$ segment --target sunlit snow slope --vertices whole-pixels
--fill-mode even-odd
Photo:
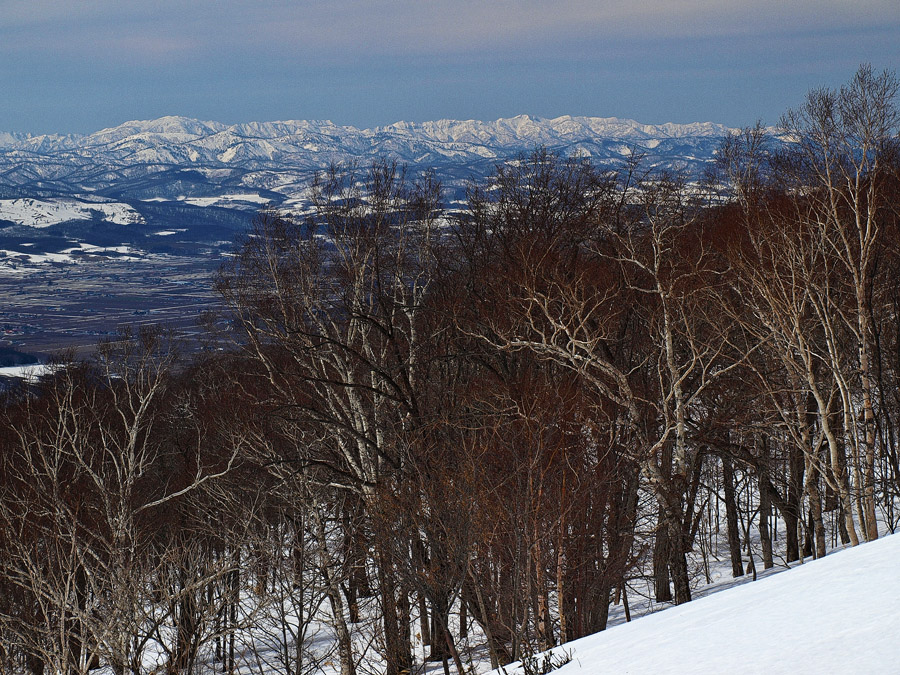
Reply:
[[[900,674],[900,534],[836,553],[784,572],[633,621],[566,645],[573,661],[556,671],[553,675],[630,674],[680,674],[785,673]]]

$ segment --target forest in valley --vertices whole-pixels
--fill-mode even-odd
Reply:
[[[407,674],[436,663],[440,672],[475,672],[468,644],[477,640],[485,665],[501,666],[606,628],[612,609],[638,601],[685,604],[719,559],[738,577],[874,539],[900,524],[900,117],[897,76],[863,66],[844,88],[815,90],[772,131],[756,126],[724,138],[715,168],[702,177],[652,170],[637,156],[614,169],[540,148],[470,187],[465,205],[449,210],[434,176],[409,174],[392,162],[332,168],[311,183],[309,216],[263,211],[214,279],[231,329],[209,335],[209,349],[186,353],[163,328],[123,332],[86,359],[62,359],[53,374],[4,393],[0,423],[0,673],[274,673]]]

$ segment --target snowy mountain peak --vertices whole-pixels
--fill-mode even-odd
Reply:
[[[439,140],[442,134],[459,137],[471,134],[482,136],[485,140],[502,141],[510,135],[522,140],[537,136],[549,138],[560,135],[581,135],[620,140],[638,135],[660,139],[699,136],[720,136],[729,130],[725,126],[708,122],[685,124],[666,123],[658,125],[639,123],[633,120],[615,118],[562,116],[549,119],[523,115],[491,121],[442,119],[435,121],[418,122],[399,121],[389,125],[367,129],[336,125],[328,120],[249,122],[231,125],[179,116],[167,116],[150,120],[134,120],[86,135],[46,135],[36,136],[0,132],[0,147],[5,149],[26,148],[38,143],[49,144],[61,142],[89,147],[136,137],[152,138],[160,143],[169,139],[181,141],[191,138],[198,141],[223,132],[239,137],[253,137],[270,139],[314,133],[336,134],[344,140],[381,134],[417,135],[424,140]]]
[[[402,121],[368,129],[338,125],[328,120],[297,120],[227,124],[178,116],[130,121],[86,135],[31,135],[0,133],[0,191],[9,197],[101,193],[118,198],[136,195],[176,194],[177,186],[167,190],[142,183],[137,193],[128,186],[165,171],[202,171],[208,177],[217,172],[231,180],[243,174],[239,189],[293,189],[314,171],[351,159],[364,163],[386,157],[416,168],[433,168],[448,181],[461,181],[466,176],[490,174],[496,164],[543,146],[565,155],[577,154],[601,163],[615,163],[630,155],[636,147],[648,156],[650,163],[666,166],[680,165],[697,171],[712,158],[727,127],[709,122],[686,124],[645,124],[627,119],[565,115],[549,119],[524,114],[492,121],[445,119],[421,122]]]

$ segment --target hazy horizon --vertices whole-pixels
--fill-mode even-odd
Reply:
[[[88,136],[110,129],[118,128],[129,124],[150,123],[169,118],[188,120],[204,124],[220,124],[227,127],[251,124],[329,123],[342,128],[351,128],[360,131],[367,131],[379,128],[386,128],[396,124],[406,123],[420,125],[435,122],[465,123],[470,122],[490,124],[502,121],[507,121],[520,117],[528,117],[534,120],[547,121],[569,117],[576,119],[601,119],[618,120],[622,122],[632,122],[642,125],[660,127],[670,124],[722,124],[714,120],[692,120],[685,122],[674,122],[670,120],[637,120],[629,118],[600,115],[574,115],[564,114],[551,117],[545,117],[523,113],[516,115],[492,119],[477,119],[440,118],[421,120],[395,120],[391,122],[364,127],[344,123],[331,119],[266,119],[240,120],[232,122],[214,119],[202,119],[183,115],[171,114],[162,115],[158,117],[123,120],[117,123],[81,132],[11,132],[0,128],[0,133],[12,133],[23,134],[34,137],[59,135]]]
[[[73,6],[58,0],[14,0],[0,16],[0,82],[6,94],[0,102],[0,131],[33,133],[87,133],[133,120],[173,115],[230,123],[299,119],[328,119],[340,125],[368,128],[404,121],[455,119],[493,120],[524,114],[550,119],[562,115],[628,118],[651,124],[713,121],[730,126],[775,122],[785,109],[799,103],[810,87],[842,85],[864,61],[880,70],[900,65],[900,3],[890,0],[800,0],[787,6],[773,0],[761,0],[750,6],[736,0],[657,0],[637,6],[623,1],[564,0],[551,6],[536,0],[501,0],[488,4],[462,0],[438,0],[434,2],[337,0],[329,4],[284,0],[244,3],[233,0],[158,1],[151,6],[92,0]]]

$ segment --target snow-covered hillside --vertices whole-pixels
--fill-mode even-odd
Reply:
[[[613,673],[639,675],[690,674],[782,673],[794,675],[810,673],[891,674],[900,672],[900,535],[891,536],[851,549],[841,550],[819,560],[635,620],[564,646],[573,661],[553,672],[559,675],[585,675]],[[509,675],[522,669],[507,667]]]
[[[724,125],[708,123],[650,125],[626,119],[564,116],[550,119],[521,116],[488,122],[473,120],[443,120],[418,123],[404,122],[368,129],[337,125],[329,121],[254,122],[228,126],[217,122],[207,122],[181,117],[166,117],[155,120],[129,122],[85,136],[29,136],[0,134],[0,150],[6,158],[25,157],[31,153],[73,160],[77,158],[118,163],[241,165],[248,163],[271,166],[295,160],[305,163],[316,154],[365,156],[395,154],[418,163],[425,157],[500,157],[510,150],[518,151],[540,145],[555,147],[618,141],[652,149],[669,140],[720,139],[728,130]]]
[[[698,175],[709,166],[728,128],[711,122],[684,124],[644,124],[628,119],[566,116],[546,119],[524,115],[492,121],[444,120],[415,123],[405,121],[366,130],[325,121],[250,122],[230,125],[175,116],[143,121],[133,121],[85,135],[0,133],[0,221],[37,228],[88,221],[115,224],[144,224],[162,231],[198,222],[197,213],[186,213],[186,207],[213,207],[207,220],[230,219],[226,229],[244,229],[246,222],[261,206],[302,203],[313,174],[335,164],[355,162],[364,167],[384,158],[408,167],[412,173],[435,170],[449,200],[462,198],[470,181],[491,175],[497,165],[544,147],[565,156],[587,157],[599,165],[618,166],[637,153],[644,155],[646,167],[683,168]]]
[[[709,162],[727,129],[721,124],[707,123],[649,125],[617,118],[561,116],[550,120],[523,115],[489,122],[473,120],[442,120],[419,123],[401,122],[369,130],[322,121],[255,122],[231,125],[179,117],[130,122],[86,135],[32,135],[0,133],[0,188],[25,196],[65,192],[117,192],[129,197],[128,188],[148,190],[147,179],[158,192],[132,198],[172,196],[159,193],[161,179],[175,168],[200,173],[192,174],[221,187],[266,188],[295,181],[297,172],[309,172],[351,159],[365,163],[383,156],[417,168],[435,168],[447,178],[468,173],[483,174],[492,170],[494,164],[541,146],[602,161],[620,160],[636,150],[647,153],[653,164],[679,163],[697,168]],[[278,179],[286,171],[290,180]],[[185,180],[184,174],[171,180]]]
[[[28,198],[0,199],[0,220],[9,221],[30,227],[44,228],[61,223],[73,221],[99,219],[113,224],[126,225],[144,222],[143,218],[133,208],[126,204],[111,202],[87,202],[70,199],[43,200]]]

